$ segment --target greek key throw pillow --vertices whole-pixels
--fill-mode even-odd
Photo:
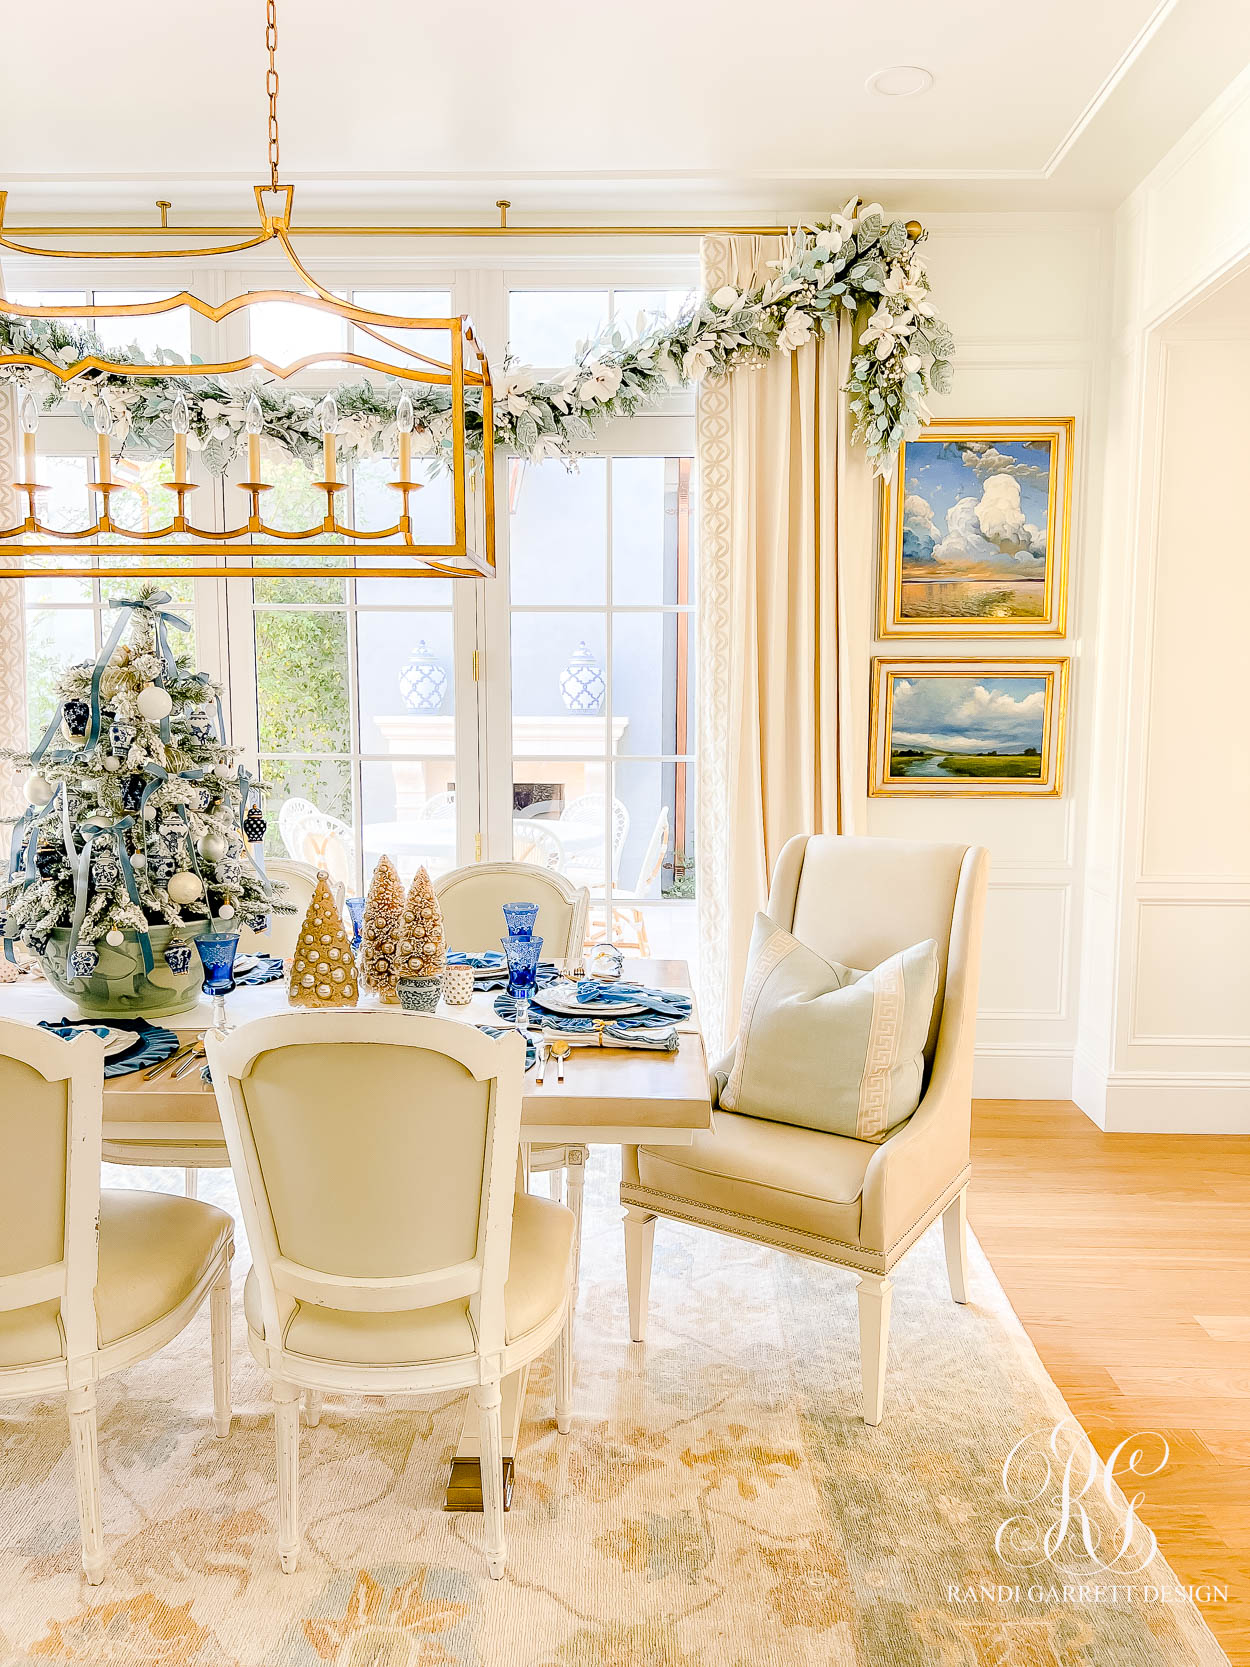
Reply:
[[[937,944],[931,939],[894,954],[868,972],[824,960],[761,912],[755,919],[733,1065],[719,1096],[719,1105],[730,1111],[878,1143],[916,1110],[923,1089],[924,1049],[938,986]]]

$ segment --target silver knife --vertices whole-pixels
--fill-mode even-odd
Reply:
[[[143,1073],[144,1080],[152,1080],[171,1069],[186,1057],[189,1052],[193,1052],[197,1044],[193,1042],[185,1045],[176,1050],[174,1054],[154,1067],[147,1070]]]

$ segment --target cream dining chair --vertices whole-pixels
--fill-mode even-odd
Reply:
[[[78,1497],[82,1564],[88,1584],[99,1584],[105,1571],[96,1422],[96,1382],[152,1355],[184,1330],[207,1296],[210,1300],[214,1430],[226,1437],[230,1423],[230,1269],[234,1227],[228,1214],[206,1203],[155,1192],[100,1190],[103,1053],[97,1037],[83,1033],[69,1043],[34,1026],[0,1019],[0,1400],[65,1393]]]
[[[966,1191],[970,1175],[970,1119],[975,1013],[989,855],[980,847],[832,836],[798,836],[783,846],[766,905],[769,917],[822,957],[869,969],[898,951],[932,937],[939,946],[939,987],[926,1048],[926,1085],[916,1113],[877,1144],[721,1110],[716,1103],[731,1068],[733,1051],[713,1071],[714,1126],[687,1147],[624,1148],[622,1183],[631,1336],[644,1340],[655,1221],[658,1215],[702,1225],[857,1270],[864,1420],[874,1426],[882,1417],[893,1268],[933,1221],[942,1216],[950,1287],[955,1302],[966,1303]]]
[[[300,1392],[375,1395],[471,1391],[480,1419],[485,1543],[489,1573],[498,1579],[505,1563],[500,1380],[556,1344],[556,1426],[567,1432],[572,1373],[569,1291],[573,1217],[561,1204],[515,1193],[523,1074],[522,1040],[513,1032],[494,1040],[470,1025],[419,1014],[344,1011],[282,1014],[207,1037],[206,1046],[253,1260],[243,1292],[249,1347],[270,1376],[275,1411],[280,1563],[292,1573],[298,1557],[298,1440]]]
[[[543,938],[543,958],[571,968],[581,965],[587,934],[589,891],[548,868],[513,861],[475,864],[450,871],[433,882],[442,913],[447,947],[464,951],[494,950],[506,930],[501,907],[508,901],[534,902],[538,907],[534,933]],[[562,1192],[576,1219],[575,1244],[580,1245],[582,1206],[587,1149],[576,1144],[529,1145],[526,1154],[526,1174],[549,1173],[557,1178],[548,1184]]]

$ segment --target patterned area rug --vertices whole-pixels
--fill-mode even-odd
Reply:
[[[897,1272],[885,1423],[871,1431],[860,1422],[854,1276],[691,1228],[659,1224],[649,1344],[629,1344],[613,1154],[600,1152],[591,1168],[572,1434],[558,1438],[551,1420],[549,1369],[532,1374],[504,1581],[491,1584],[480,1559],[480,1518],[438,1509],[464,1399],[386,1405],[328,1400],[320,1427],[301,1433],[303,1550],[298,1573],[283,1577],[276,1562],[273,1434],[265,1387],[235,1323],[235,1429],[227,1442],[213,1439],[206,1313],[164,1354],[101,1387],[102,1506],[111,1568],[98,1589],[80,1579],[73,1479],[61,1402],[0,1403],[0,1664],[88,1663],[105,1667],[739,1667],[1211,1667],[1226,1660],[1160,1555],[1141,1570],[1140,1530],[1118,1562],[1124,1512],[1119,1494],[1104,1501],[1076,1463],[1068,1486],[1104,1534],[1087,1579],[1079,1574],[1077,1508],[1054,1560],[1045,1561],[1041,1537],[1061,1519],[1060,1461],[1041,1468],[1042,1443],[1067,1412],[975,1245],[971,1306],[950,1302],[939,1235],[929,1234]],[[109,1171],[117,1184],[174,1185],[174,1176]],[[232,1205],[229,1175],[209,1175],[204,1194]],[[1004,1489],[1003,1462],[1021,1440],[1029,1443],[1012,1473],[1013,1500]]]

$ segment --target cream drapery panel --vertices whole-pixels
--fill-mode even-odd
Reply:
[[[825,337],[699,388],[697,435],[700,513],[699,656],[696,870],[700,928],[700,1008],[710,1044],[716,1050],[733,1035],[754,913],[765,905],[770,873],[783,844],[795,833],[850,832],[861,790],[852,766],[852,681],[845,620],[849,604],[859,619],[871,564],[872,478],[862,453],[850,451],[843,389],[849,373],[850,321]],[[780,250],[776,239],[714,238],[702,245],[703,292],[764,283]]]
[[[23,581],[3,577],[4,562],[0,557],[0,748],[24,747],[27,739],[25,634],[24,627]],[[12,388],[0,387],[0,483],[17,479],[20,447],[16,402]],[[0,816],[17,814],[24,806],[20,778],[6,765],[0,765]],[[0,484],[0,524],[13,525],[19,518],[18,493]],[[7,854],[7,836],[3,848]]]

